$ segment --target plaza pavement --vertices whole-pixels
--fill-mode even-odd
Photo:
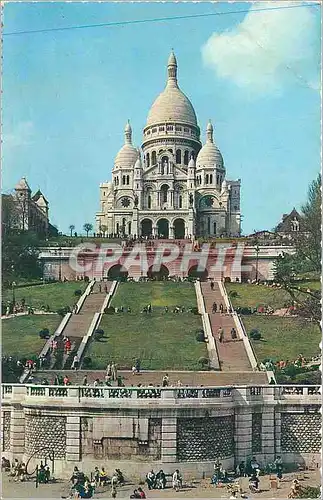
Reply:
[[[32,499],[45,498],[59,499],[68,496],[70,485],[67,481],[59,481],[53,484],[41,485],[35,489],[35,483],[31,481],[22,483],[11,480],[3,473],[2,492],[1,498],[5,499],[9,498],[13,499],[26,498]],[[159,490],[147,490],[146,485],[142,486],[146,494],[147,499],[157,498],[169,500],[181,498],[199,498],[203,499],[224,498],[230,499],[230,495],[226,487],[215,487],[210,484],[210,479],[198,481],[194,481],[193,485],[176,493],[170,488],[163,491]],[[269,476],[264,476],[260,478],[260,485],[261,493],[250,495],[248,487],[248,479],[243,477],[241,485],[246,494],[245,498],[287,499],[292,480],[296,478],[297,473],[285,474],[277,490],[270,488]],[[317,471],[306,472],[305,477],[301,482],[302,486],[320,486],[320,473],[318,469]],[[138,485],[133,484],[117,489],[117,499],[129,499],[129,496]],[[110,486],[98,488],[92,499],[100,499],[111,498]],[[236,498],[242,498],[239,494]]]

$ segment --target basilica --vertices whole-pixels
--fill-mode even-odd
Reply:
[[[221,236],[239,236],[241,228],[240,223],[240,179],[233,181],[226,180],[226,171],[222,155],[215,142],[213,127],[211,121],[207,124],[205,142],[202,146],[196,114],[190,101],[179,88],[177,76],[177,63],[175,55],[171,51],[167,67],[167,80],[165,88],[154,102],[148,114],[147,121],[143,131],[143,139],[141,148],[135,148],[132,142],[132,130],[129,122],[125,125],[124,136],[124,144],[116,156],[112,173],[112,181],[100,183],[100,210],[96,215],[96,231],[101,234],[118,236],[174,238]]]

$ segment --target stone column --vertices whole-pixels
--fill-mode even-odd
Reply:
[[[80,442],[81,438],[80,429],[80,416],[67,416],[66,419],[66,460],[71,461],[78,462],[80,459]]]
[[[270,406],[264,405],[262,409],[262,452],[264,459],[264,463],[266,464],[273,461],[275,456],[275,418],[274,407]]]
[[[11,412],[10,433],[10,450],[13,457],[16,458],[23,455],[24,451],[25,439],[25,419],[24,410],[20,408],[13,408]]]
[[[235,424],[235,439],[236,447],[235,456],[236,464],[240,463],[243,459],[246,463],[246,461],[252,454],[252,415],[251,411],[249,407],[241,407],[236,409],[236,413],[235,415],[236,419]]]
[[[161,455],[163,463],[173,463],[177,461],[177,421],[176,417],[166,417],[162,419],[162,444]]]
[[[174,226],[169,226],[169,237],[170,239],[174,239]]]

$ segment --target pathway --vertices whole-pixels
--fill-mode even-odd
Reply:
[[[192,386],[222,386],[245,385],[266,385],[268,382],[265,372],[238,372],[240,373],[200,371],[199,372],[179,371],[167,371],[170,382],[171,385],[176,385],[179,379],[183,385]],[[104,382],[106,371],[101,371],[80,370],[74,371],[48,371],[36,372],[33,377],[35,383],[40,382],[45,378],[52,383],[56,375],[64,376],[66,373],[73,385],[81,385],[85,375],[87,375],[88,383],[91,384],[97,379]],[[165,375],[166,371],[143,371],[137,375],[133,375],[131,371],[123,371],[117,371],[123,378],[124,384],[129,387],[132,385],[136,386],[140,384],[144,385],[153,384],[154,386],[161,385],[163,376]]]
[[[245,371],[251,371],[252,369],[242,340],[238,339],[232,342],[230,332],[232,327],[235,327],[235,323],[232,315],[228,314],[212,313],[212,306],[215,301],[217,306],[221,303],[225,306],[224,298],[221,293],[218,283],[214,282],[214,290],[212,290],[209,283],[201,283],[202,292],[204,299],[206,312],[209,314],[212,331],[215,341],[219,358],[221,370],[234,372]],[[224,331],[224,343],[219,343],[217,331],[221,326]]]
[[[95,283],[91,294],[87,296],[78,314],[73,314],[67,324],[62,334],[70,339],[72,346],[70,356],[64,355],[62,367],[69,368],[72,362],[73,357],[76,353],[83,338],[86,334],[91,324],[95,313],[100,311],[106,296],[102,285],[102,292],[99,291],[99,284]],[[112,283],[107,282],[108,292],[109,292]],[[49,367],[53,368],[54,366],[53,362],[51,362]]]

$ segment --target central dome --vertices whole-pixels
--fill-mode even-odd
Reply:
[[[169,122],[174,122],[183,123],[197,127],[197,118],[193,107],[191,103],[184,93],[179,88],[177,82],[177,63],[174,53],[172,52],[168,61],[168,78],[166,87],[162,93],[157,98],[154,102],[149,112],[146,126],[151,126],[158,123]]]

